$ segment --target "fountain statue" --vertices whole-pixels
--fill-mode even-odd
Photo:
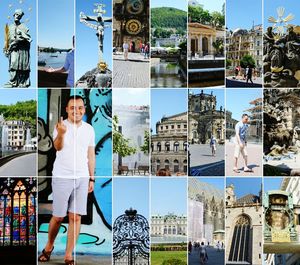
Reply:
[[[264,35],[264,49],[263,53],[264,57],[263,59],[264,67],[264,81],[265,87],[300,87],[300,36],[299,38],[300,30],[300,26],[294,26],[286,23],[293,19],[295,15],[289,14],[287,17],[283,18],[285,9],[282,7],[277,8],[278,18],[269,17],[268,22],[273,24],[272,26],[267,28],[267,32]]]

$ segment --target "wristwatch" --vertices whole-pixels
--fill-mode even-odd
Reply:
[[[89,180],[90,182],[94,182],[95,184],[95,179],[90,178]]]

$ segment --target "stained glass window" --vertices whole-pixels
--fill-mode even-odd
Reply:
[[[31,179],[16,180],[8,178],[2,185],[0,192],[0,246],[19,246],[36,245],[36,197],[35,199],[36,191],[35,182]]]

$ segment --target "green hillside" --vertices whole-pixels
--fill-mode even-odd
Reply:
[[[151,8],[151,27],[154,28],[170,28],[186,30],[187,16],[187,12],[175,8],[169,7],[161,7],[157,8]]]

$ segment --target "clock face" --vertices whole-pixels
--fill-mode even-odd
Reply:
[[[136,35],[140,33],[142,29],[142,27],[141,22],[135,19],[131,19],[126,22],[125,26],[127,33],[131,34],[132,35]]]
[[[142,13],[144,9],[144,5],[143,0],[128,0],[126,5],[126,9],[128,13],[135,15],[141,14]]]

